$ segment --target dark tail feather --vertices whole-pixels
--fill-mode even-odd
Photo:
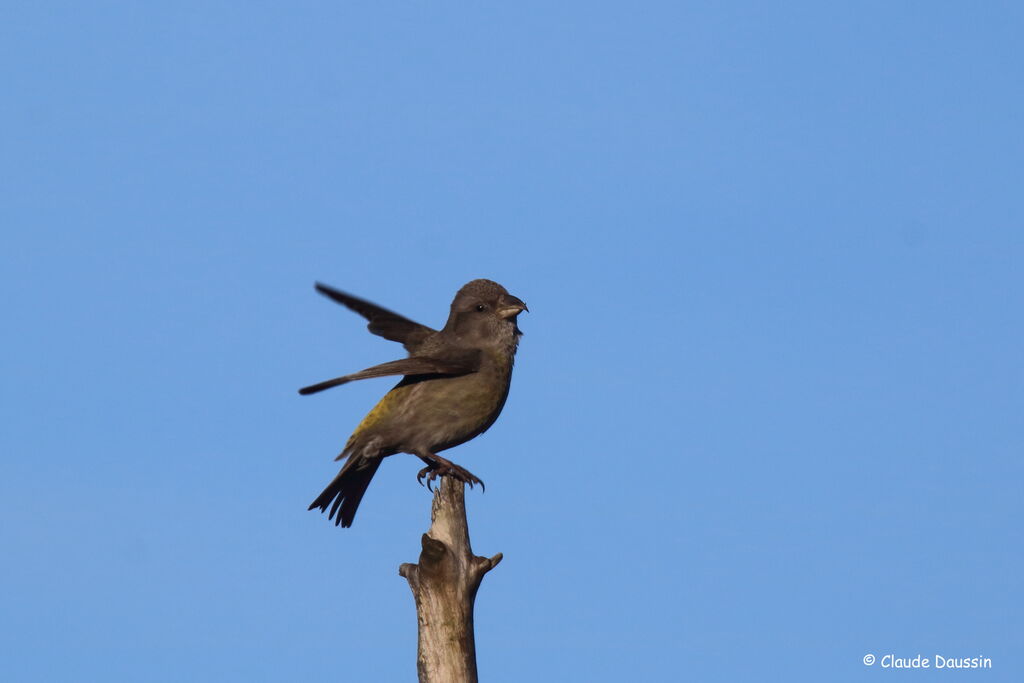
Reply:
[[[309,511],[318,507],[323,514],[330,507],[329,519],[334,519],[337,526],[350,527],[360,502],[369,484],[382,461],[381,457],[372,457],[368,458],[354,455],[344,465],[339,473],[310,506]]]

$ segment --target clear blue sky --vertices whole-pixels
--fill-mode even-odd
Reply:
[[[401,356],[401,347],[368,334],[360,318],[314,293],[320,279],[437,327],[458,287],[474,277],[494,278],[529,304],[510,400],[489,433],[447,454],[488,482],[468,497],[476,552],[506,554],[479,593],[476,624],[480,668],[485,681],[858,681],[888,675],[861,663],[864,654],[990,656],[993,670],[950,674],[988,681],[1022,681],[1024,464],[1024,134],[1024,11],[1019,3],[437,3],[33,3],[9,3],[0,13],[0,207],[3,308],[0,458],[0,663],[9,681],[412,681],[416,642],[413,600],[397,566],[416,558],[431,499],[414,481],[420,462],[401,454],[384,463],[351,530],[340,530],[305,508],[337,470],[332,460],[359,419],[394,382],[383,378],[300,398],[297,387]]]

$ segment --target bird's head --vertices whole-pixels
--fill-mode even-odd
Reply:
[[[523,311],[528,311],[526,304],[518,298],[510,294],[498,283],[484,279],[476,279],[464,285],[455,296],[445,330],[452,332],[468,343],[499,342],[515,345],[522,333],[517,326],[517,315]]]

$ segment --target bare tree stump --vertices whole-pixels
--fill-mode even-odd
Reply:
[[[418,650],[417,669],[420,683],[477,683],[473,613],[475,597],[484,575],[502,560],[501,552],[490,559],[473,555],[469,537],[464,498],[465,484],[444,476],[433,498],[430,529],[421,538],[422,548],[418,564],[405,563],[400,566],[399,574],[407,579],[415,599],[418,621]]]

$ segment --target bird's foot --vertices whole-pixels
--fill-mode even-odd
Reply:
[[[424,484],[424,478],[426,478],[426,484],[427,488],[432,490],[430,483],[437,477],[436,466],[432,463],[428,463],[428,465],[419,471],[417,475],[417,481],[422,487]]]
[[[473,488],[474,484],[479,484],[482,490],[485,490],[484,482],[467,470],[447,460],[434,456],[435,459],[427,462],[427,466],[418,472],[417,481],[423,486],[425,478],[427,489],[433,491],[431,483],[438,477],[449,476],[466,484]]]

